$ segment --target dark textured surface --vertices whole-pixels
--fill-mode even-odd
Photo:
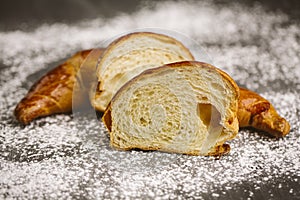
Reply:
[[[72,23],[84,20],[93,19],[99,17],[110,18],[122,13],[128,14],[136,11],[145,5],[150,7],[154,5],[156,1],[148,1],[130,0],[126,1],[114,0],[100,0],[102,1],[94,0],[77,1],[67,0],[29,0],[25,1],[19,0],[2,0],[0,10],[0,28],[4,30],[27,29],[31,29],[43,23],[50,23],[59,22]],[[279,0],[275,1],[271,0],[261,0],[257,1],[247,0],[243,0],[238,2],[245,7],[251,7],[257,4],[263,5],[266,10],[271,12],[278,11],[288,14],[291,20],[299,20],[300,16],[300,3],[296,0]],[[231,4],[235,4],[235,1],[213,0],[214,4],[219,6]],[[189,3],[193,1],[185,1]]]
[[[63,199],[141,198],[145,197],[162,199],[191,197],[203,199],[299,199],[300,173],[300,126],[300,45],[299,4],[294,1],[280,1],[276,3],[267,0],[260,3],[245,1],[240,3],[220,1],[139,3],[137,6],[133,0],[123,5],[119,2],[99,1],[72,2],[66,1],[48,1],[44,4],[40,1],[32,1],[31,6],[15,1],[4,1],[1,7],[0,58],[0,115],[0,198],[43,199]],[[291,124],[291,133],[284,139],[272,139],[256,131],[243,129],[239,131],[239,136],[230,142],[232,150],[230,154],[218,160],[207,157],[195,157],[155,152],[144,152],[140,151],[120,152],[110,148],[106,130],[93,114],[86,116],[58,115],[40,119],[27,126],[23,126],[17,123],[12,114],[16,104],[26,93],[29,87],[44,73],[78,50],[99,46],[103,40],[130,30],[145,27],[159,27],[178,31],[194,39],[206,50],[214,64],[227,72],[241,85],[258,92],[271,101],[278,110]],[[65,12],[58,11],[57,3]]]
[[[84,20],[91,19],[98,17],[102,17],[106,18],[113,17],[120,13],[130,13],[136,10],[141,1],[135,0],[125,1],[127,2],[116,0],[100,0],[102,1],[94,0],[77,1],[67,0],[50,0],[30,0],[26,1],[16,0],[1,0],[0,14],[0,18],[1,22],[0,28],[5,30],[18,29],[25,29],[29,30],[38,26],[43,23],[50,23],[59,22],[72,23]]]

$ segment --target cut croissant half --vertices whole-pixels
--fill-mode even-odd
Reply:
[[[148,150],[156,150],[193,155],[221,155],[227,153],[230,149],[229,145],[224,144],[224,142],[235,137],[238,132],[238,123],[237,114],[239,94],[239,89],[235,82],[224,72],[219,69],[208,64],[194,61],[190,62],[185,61],[168,64],[160,67],[147,70],[129,81],[119,90],[111,101],[103,116],[103,120],[110,133],[110,142],[113,147],[123,150],[137,149]]]
[[[148,32],[136,32],[124,36],[111,43],[103,54],[97,69],[98,85],[96,90],[96,94],[91,94],[91,101],[96,110],[100,111],[104,111],[114,95],[124,84],[137,75],[147,69],[156,67],[164,64],[188,60],[194,60],[194,58],[190,51],[179,41],[171,37],[160,34]]]

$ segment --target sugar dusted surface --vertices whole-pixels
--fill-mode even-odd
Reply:
[[[170,199],[178,197],[186,198],[191,197],[203,199],[264,199],[299,198],[300,174],[300,57],[300,25],[289,21],[289,17],[279,12],[268,12],[258,5],[250,9],[237,4],[232,4],[221,7],[209,2],[194,3],[182,2],[169,2],[156,4],[150,8],[144,8],[130,15],[121,15],[109,20],[97,19],[72,25],[62,24],[43,25],[31,32],[16,31],[8,32],[0,32],[0,60],[6,67],[1,68],[0,119],[0,198],[42,199],[77,198],[100,199],[105,198],[149,198]],[[291,132],[287,137],[280,139],[270,138],[256,131],[243,129],[239,131],[239,136],[230,142],[231,150],[230,154],[217,160],[210,157],[197,157],[157,152],[132,151],[126,152],[114,150],[109,145],[109,139],[102,123],[98,122],[94,115],[75,117],[68,115],[58,115],[40,119],[27,126],[22,126],[17,123],[12,114],[16,104],[26,93],[31,84],[42,74],[78,50],[97,47],[101,41],[129,30],[146,27],[166,28],[180,32],[195,39],[207,52],[213,60],[213,64],[226,71],[241,85],[258,92],[273,103],[278,110],[291,124]]]

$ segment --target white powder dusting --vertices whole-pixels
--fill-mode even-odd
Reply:
[[[288,16],[277,12],[267,12],[259,5],[249,8],[236,4],[222,6],[205,1],[200,2],[169,2],[157,3],[152,9],[144,8],[130,15],[121,15],[107,21],[100,18],[72,25],[64,24],[56,24],[44,25],[31,32],[16,31],[8,32],[0,32],[0,61],[8,67],[1,69],[0,114],[0,198],[45,199],[62,199],[145,198],[169,199],[178,198],[184,199],[191,197],[202,199],[268,199],[278,197],[284,197],[290,199],[299,197],[300,159],[300,44],[300,25],[289,21]],[[227,72],[240,84],[261,93],[265,98],[269,99],[278,110],[291,124],[291,132],[287,137],[280,139],[269,138],[253,130],[240,130],[238,137],[231,141],[231,154],[218,160],[208,157],[197,157],[156,152],[131,151],[127,152],[113,150],[109,146],[109,139],[103,125],[92,116],[83,117],[75,120],[69,115],[58,115],[40,119],[25,127],[18,124],[13,117],[13,110],[18,101],[26,94],[30,75],[38,79],[36,74],[81,49],[96,47],[104,40],[130,30],[145,27],[163,28],[178,31],[198,41],[213,59],[214,64]]]

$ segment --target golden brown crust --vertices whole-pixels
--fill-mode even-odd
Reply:
[[[240,127],[252,127],[256,129],[264,131],[273,136],[278,137],[283,137],[288,134],[290,130],[290,126],[288,122],[277,113],[275,109],[270,102],[265,99],[258,94],[244,88],[240,88],[240,94],[238,114],[239,124]]]
[[[230,148],[231,149],[229,144],[221,144],[223,145],[216,146],[214,149],[214,151],[211,151],[208,155],[208,156],[212,156],[219,157],[226,155],[230,152]]]
[[[76,75],[82,63],[92,50],[86,50],[77,53],[67,60],[62,64],[50,71],[38,80],[31,88],[28,93],[18,104],[15,109],[14,114],[17,120],[23,124],[28,124],[33,120],[39,117],[51,115],[51,114],[71,112],[72,108],[72,98],[74,82],[76,81]]]
[[[109,104],[102,117],[102,122],[103,120],[104,124],[110,133],[111,131],[112,122],[111,115],[111,104]]]

